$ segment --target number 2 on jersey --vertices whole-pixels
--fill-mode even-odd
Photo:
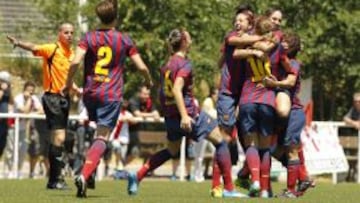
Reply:
[[[252,82],[258,82],[262,81],[263,77],[271,75],[270,62],[267,58],[265,62],[257,58],[251,57],[246,60],[249,62],[251,69],[253,73],[253,77],[251,78]]]
[[[98,49],[97,54],[98,59],[95,66],[95,73],[97,75],[93,79],[99,82],[109,82],[110,80],[111,79],[107,77],[109,74],[109,69],[105,68],[111,61],[112,59],[112,51],[110,47],[106,46],[103,46]]]

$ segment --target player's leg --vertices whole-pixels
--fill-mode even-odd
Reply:
[[[80,175],[75,178],[75,184],[78,188],[77,193],[77,197],[86,197],[86,189],[87,185],[86,183],[96,169],[99,163],[101,158],[104,154],[108,146],[107,141],[110,135],[112,129],[115,125],[118,116],[120,111],[120,102],[101,103],[92,101],[93,102],[83,101],[87,109],[90,122],[91,121],[96,121],[97,126],[96,133],[96,137],[93,141],[86,155],[84,164]]]
[[[260,159],[259,152],[257,147],[258,143],[257,114],[257,104],[245,104],[240,106],[239,113],[239,126],[241,131],[240,135],[245,149],[246,163],[250,172],[251,178],[251,185],[249,189],[250,196],[258,196],[260,189]]]
[[[208,139],[216,148],[215,152],[214,159],[215,164],[218,164],[218,167],[223,178],[224,186],[223,197],[242,197],[246,196],[234,190],[234,186],[232,181],[230,152],[229,153],[228,145],[221,134],[219,129],[217,126],[217,122],[204,112],[201,112],[196,122],[195,127],[195,140],[198,140],[204,138]]]
[[[287,119],[289,116],[291,107],[291,103],[290,94],[288,91],[289,90],[281,90],[276,92],[276,106],[275,110],[280,122],[280,125],[285,126],[286,126]]]
[[[165,162],[173,157],[176,157],[180,151],[181,139],[184,133],[180,127],[180,120],[176,119],[166,118],[165,122],[167,129],[168,147],[158,152],[149,158],[143,166],[135,173],[129,173],[128,182],[128,186],[127,190],[129,195],[136,195],[138,190],[138,185],[148,172],[150,172],[154,170]]]
[[[69,106],[70,101],[69,97],[63,97],[59,95],[55,94],[45,93],[42,98],[43,106],[45,112],[47,124],[50,130],[51,135],[49,149],[48,157],[49,161],[49,180],[47,186],[48,189],[66,189],[67,186],[62,175],[62,170],[65,165],[63,159],[63,153],[64,149],[63,145],[65,140],[66,130],[70,105]]]

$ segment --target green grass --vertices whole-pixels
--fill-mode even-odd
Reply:
[[[211,198],[209,194],[210,182],[200,183],[161,181],[145,180],[141,185],[140,190],[138,195],[134,197],[129,197],[126,192],[126,181],[106,181],[98,182],[96,190],[88,190],[88,199],[77,199],[75,196],[76,188],[71,184],[72,190],[66,191],[51,191],[45,189],[45,180],[0,180],[0,202],[9,202],[13,203],[20,202],[48,202],[52,203],[63,202],[100,202],[104,203],[113,202],[133,202],[160,203],[164,202],[175,203],[182,202],[186,203],[191,202],[197,203],[206,202],[293,202],[314,202],[318,203],[322,202],[327,203],[359,202],[360,196],[360,185],[348,183],[334,185],[326,183],[318,184],[316,188],[310,190],[302,197],[295,200],[291,199],[241,199],[217,199]],[[285,185],[284,183],[273,183],[275,193],[279,193]],[[69,183],[73,181],[68,180]]]

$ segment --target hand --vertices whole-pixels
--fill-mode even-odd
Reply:
[[[181,128],[182,129],[187,132],[191,132],[192,130],[192,124],[194,121],[192,118],[187,115],[187,116],[181,118],[180,126]]]
[[[257,50],[253,50],[253,52],[255,56],[263,61],[265,60],[265,53],[263,51]]]
[[[31,98],[31,93],[29,91],[25,91],[24,90],[23,95],[26,101],[27,100]]]
[[[7,38],[10,42],[12,44],[15,46],[17,46],[18,42],[19,41],[15,38],[11,36],[7,35]]]
[[[276,82],[276,80],[277,82],[276,77],[274,81],[274,77],[270,76],[265,76],[263,79],[263,85],[266,87],[275,87],[277,86]]]
[[[68,95],[71,88],[71,86],[68,86],[66,85],[62,87],[60,93],[60,95],[64,96]]]

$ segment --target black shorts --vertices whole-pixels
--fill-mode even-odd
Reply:
[[[62,129],[66,129],[68,121],[68,118],[70,106],[70,98],[68,97],[64,97],[59,94],[47,93],[45,93],[42,97],[42,102],[46,117],[47,124],[49,129],[51,130]]]

